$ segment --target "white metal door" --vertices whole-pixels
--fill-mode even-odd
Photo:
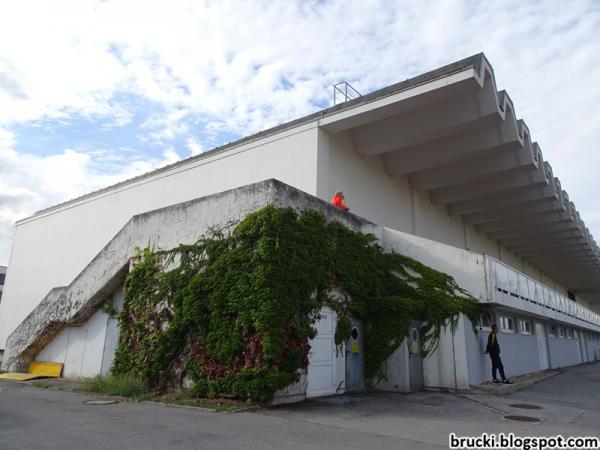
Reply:
[[[535,329],[538,345],[538,349],[540,365],[540,370],[548,369],[549,367],[548,351],[547,340],[546,332],[544,324],[535,322],[536,330]]]
[[[335,394],[339,387],[343,386],[344,375],[339,373],[338,360],[341,358],[343,369],[343,352],[336,353],[334,337],[336,322],[335,312],[328,308],[324,308],[320,313],[321,318],[315,325],[317,332],[315,338],[309,341],[311,348],[309,354],[309,361],[307,383],[307,397],[314,397]]]

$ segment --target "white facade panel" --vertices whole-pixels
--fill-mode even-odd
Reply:
[[[82,326],[83,327],[72,327],[68,328],[69,332],[69,339],[63,371],[63,376],[69,378],[76,378],[80,377],[83,364],[83,360],[85,349],[85,344],[86,328]]]
[[[79,377],[91,377],[101,373],[101,369],[104,350],[105,337],[107,328],[108,316],[102,312],[96,312],[88,321],[85,325],[86,330],[84,354],[83,354],[81,371]]]
[[[101,370],[101,374],[105,375],[109,373],[111,369],[115,353],[117,348],[119,336],[118,319],[116,318],[109,317],[107,322],[105,339],[104,344],[104,349],[102,357]],[[123,304],[123,288],[119,288],[115,293],[113,297],[113,305],[116,311],[121,311]]]
[[[384,228],[383,237],[383,246],[386,251],[394,251],[410,257],[437,270],[452,275],[459,285],[481,301],[485,301],[487,297],[485,279],[485,268],[483,255],[438,242],[429,240],[388,228]]]

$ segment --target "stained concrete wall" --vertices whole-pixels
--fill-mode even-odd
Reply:
[[[393,392],[401,392],[405,393],[410,392],[409,354],[407,343],[406,339],[391,356],[384,362],[384,372],[387,377],[376,386],[378,390]]]
[[[394,251],[415,259],[435,269],[452,275],[459,285],[480,301],[487,301],[484,255],[445,244],[386,227],[383,231],[383,247],[387,252]]]
[[[146,178],[119,186],[34,216],[18,223],[15,232],[3,300],[0,306],[0,349],[4,349],[6,338],[53,287],[69,285],[75,277],[123,226],[134,215],[271,178],[276,178],[305,192],[316,194],[317,156],[317,131],[315,123],[305,125],[223,151],[196,158]]]

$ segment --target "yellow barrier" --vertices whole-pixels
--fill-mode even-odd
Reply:
[[[57,363],[37,361],[32,361],[29,365],[27,373],[8,373],[0,374],[0,379],[3,379],[17,381],[24,381],[39,378],[57,378],[61,376],[63,365],[62,363]]]

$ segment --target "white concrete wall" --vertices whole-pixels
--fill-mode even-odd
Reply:
[[[274,178],[311,194],[316,194],[317,158],[317,126],[312,123],[230,149],[190,161],[157,174],[78,201],[20,222],[16,227],[3,301],[0,305],[0,349],[4,349],[6,338],[52,288],[69,284],[74,278],[133,215],[267,179]]]
[[[448,326],[444,331],[441,336],[438,348],[430,355],[423,359],[424,384],[425,388],[465,390],[469,388],[469,367],[467,359],[467,334],[471,327],[470,321],[463,316],[460,316],[458,327],[454,335]]]
[[[449,245],[388,228],[383,229],[383,248],[387,251],[394,251],[410,257],[424,264],[437,270],[451,275],[462,288],[470,292],[473,296],[481,301],[486,301],[487,297],[485,279],[485,268],[483,255]]]
[[[579,356],[578,341],[574,339],[569,339],[549,336],[548,338],[550,358],[550,363],[552,368],[558,368],[578,364],[580,363]]]
[[[352,212],[377,224],[403,231],[412,232],[411,193],[406,178],[391,178],[384,171],[382,162],[380,157],[364,158],[354,152],[351,138],[348,132],[332,135],[320,129],[318,137],[319,147],[319,159],[317,195],[321,198],[329,201],[336,190],[343,190]]]

